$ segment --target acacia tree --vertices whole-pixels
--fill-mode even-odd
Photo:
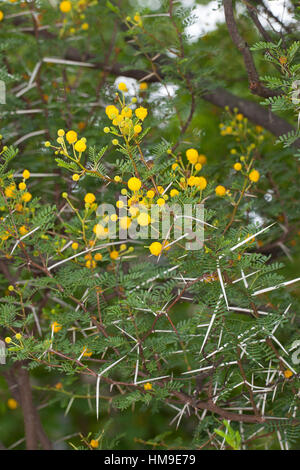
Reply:
[[[15,1],[1,2],[0,25],[1,47],[1,79],[7,91],[1,108],[1,142],[0,309],[1,337],[6,347],[6,359],[0,369],[3,418],[8,425],[0,432],[4,446],[51,449],[69,433],[71,449],[119,448],[250,449],[296,449],[300,433],[298,403],[299,371],[297,349],[298,329],[297,262],[299,255],[299,188],[297,182],[299,149],[299,43],[296,36],[298,11],[295,1],[289,5],[290,21],[275,17],[270,2],[235,2],[223,0],[224,22],[195,40],[188,35],[195,7],[171,0],[161,1],[155,11],[131,2],[63,1]],[[151,425],[141,434],[139,418],[154,413]],[[137,425],[118,436],[129,415]],[[54,429],[63,412],[66,416],[60,433]],[[13,415],[14,408],[22,410],[23,430],[19,432],[20,415]]]

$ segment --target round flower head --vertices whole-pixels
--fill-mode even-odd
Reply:
[[[146,193],[147,198],[152,199],[154,198],[155,194],[156,193],[152,190],[147,191],[147,195]]]
[[[122,109],[121,116],[121,117],[130,118],[132,117],[132,109],[126,106],[126,107]]]
[[[22,195],[22,200],[25,202],[29,202],[32,198],[32,197],[31,193],[27,192]]]
[[[207,185],[207,181],[206,178],[202,177],[197,177],[196,180],[196,185],[200,188],[198,189],[203,190],[205,189]]]
[[[152,384],[148,382],[145,384],[144,385],[144,390],[147,391],[152,390]]]
[[[0,9],[0,21],[2,21],[4,17],[4,15],[2,11]]]
[[[134,177],[133,177],[129,179],[127,185],[128,183],[128,188],[132,191],[138,191],[141,187],[141,182],[138,178]]]
[[[202,166],[203,165],[207,163],[207,158],[204,154],[200,154],[198,157],[198,164],[199,162]]]
[[[85,141],[84,141],[81,139],[76,142],[74,147],[76,151],[78,151],[80,153],[84,152],[86,149],[86,145]]]
[[[287,377],[287,379],[291,377],[292,377],[293,374],[291,370],[288,369],[284,371],[284,375],[286,379]]]
[[[90,442],[91,447],[93,448],[97,448],[99,447],[99,443],[98,440],[92,439]]]
[[[135,110],[135,113],[138,118],[139,119],[143,121],[147,116],[148,112],[146,108],[142,107],[140,107]]]
[[[162,250],[162,244],[159,242],[153,242],[149,247],[150,253],[155,256],[161,255],[160,254]]]
[[[114,250],[110,252],[110,258],[114,260],[116,260],[119,256],[119,252],[116,250]]]
[[[170,196],[173,197],[177,196],[179,193],[179,191],[175,189],[172,189],[170,192]]]
[[[112,120],[116,118],[119,114],[119,110],[113,105],[108,105],[105,110],[106,113],[109,118],[110,119]]]
[[[198,151],[195,149],[191,148],[186,151],[186,156],[188,160],[191,164],[196,164],[198,160]]]
[[[251,181],[256,183],[259,180],[260,176],[260,172],[254,169],[250,172],[249,177],[249,178]]]
[[[144,91],[148,89],[148,85],[147,82],[141,82],[139,87],[141,91]]]
[[[59,137],[63,137],[65,135],[65,131],[63,129],[59,129],[57,132],[57,134]]]
[[[63,13],[67,13],[71,11],[72,7],[72,5],[70,1],[66,0],[60,3],[60,9]]]
[[[128,90],[128,89],[125,83],[124,82],[120,82],[118,86],[118,89],[123,92],[127,92]]]
[[[84,201],[89,204],[92,204],[95,200],[96,199],[94,194],[92,193],[87,193],[85,196]]]
[[[51,325],[51,329],[52,329],[54,333],[56,333],[62,329],[62,325],[61,325],[56,321],[54,321]]]
[[[80,175],[75,173],[72,177],[72,180],[76,182],[80,179]]]
[[[22,174],[24,179],[28,179],[30,176],[30,172],[29,171],[25,169],[23,172],[23,174]]]
[[[66,137],[67,140],[69,144],[72,144],[76,142],[77,140],[77,133],[75,131],[71,130],[67,132]]]
[[[219,185],[215,188],[215,192],[217,196],[222,197],[226,194],[226,188],[224,186],[220,185]]]
[[[120,220],[120,227],[125,230],[125,229],[129,228],[131,224],[131,220],[130,217],[124,216],[126,217],[121,217]]]
[[[151,219],[148,213],[142,212],[142,214],[141,212],[137,218],[137,220],[138,224],[142,226],[146,226],[150,224]]]
[[[238,162],[234,164],[234,168],[236,171],[240,171],[242,168],[242,167],[241,163]]]
[[[77,250],[78,248],[78,243],[77,242],[73,242],[71,246],[71,247],[73,250]]]
[[[136,125],[135,127],[134,125],[134,132],[135,134],[139,134],[142,130],[142,127],[140,125]]]
[[[102,254],[101,253],[97,253],[94,258],[96,261],[101,261],[102,259]]]
[[[14,410],[18,407],[18,402],[13,398],[9,398],[7,402],[7,405],[9,409]]]

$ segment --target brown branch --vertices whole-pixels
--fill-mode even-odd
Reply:
[[[238,30],[234,15],[233,9],[232,0],[223,0],[224,8],[225,18],[228,30],[233,42],[241,53],[242,53],[246,70],[248,75],[249,85],[251,92],[260,96],[265,97],[275,96],[279,94],[270,90],[263,85],[260,81],[258,73],[249,47],[246,41],[243,39]]]
[[[20,405],[23,413],[26,444],[27,450],[38,450],[38,440],[44,450],[52,450],[52,445],[43,428],[39,415],[35,406],[34,406],[30,381],[29,374],[27,370],[23,368],[23,362],[17,362],[8,371],[2,372],[9,386],[12,395]]]

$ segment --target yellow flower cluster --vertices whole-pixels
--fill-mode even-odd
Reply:
[[[66,131],[63,129],[59,129],[57,132],[57,136],[56,142],[60,145],[58,146],[52,145],[50,141],[46,141],[44,145],[48,148],[50,147],[55,150],[55,155],[61,155],[66,157],[72,161],[77,163],[81,167],[80,161],[82,154],[86,151],[87,147],[86,143],[87,141],[85,137],[78,138],[77,132],[73,130]],[[75,173],[72,177],[73,181],[77,182],[80,178],[81,174]],[[67,143],[72,146],[73,155],[70,155],[67,148]],[[84,174],[84,168],[82,172]]]

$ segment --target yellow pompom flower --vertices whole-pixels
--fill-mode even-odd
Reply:
[[[126,118],[131,118],[132,116],[132,109],[126,106],[127,107],[123,108],[121,112],[121,116],[116,119],[119,121],[121,120],[121,117]]]
[[[282,55],[279,59],[279,61],[281,65],[285,65],[287,62],[287,57],[283,56]]]
[[[187,184],[190,186],[195,186],[197,181],[197,177],[192,176],[187,179]]]
[[[196,162],[195,169],[197,172],[201,170],[202,168],[202,164],[201,163],[197,163]]]
[[[14,410],[18,407],[18,402],[13,398],[9,398],[7,402],[7,405],[9,409]]]
[[[260,174],[258,170],[253,169],[250,173],[249,176],[250,181],[255,182],[255,183],[259,180],[260,176]]]
[[[235,163],[233,168],[237,171],[239,171],[243,168],[242,167],[241,163],[237,162],[238,163]]]
[[[135,125],[134,128],[134,132],[135,134],[139,134],[142,130],[142,127],[139,125]]]
[[[141,91],[144,91],[148,89],[148,85],[147,82],[141,82],[139,87]]]
[[[284,371],[284,375],[286,379],[287,377],[287,379],[291,377],[292,377],[293,374],[291,370],[288,369]]]
[[[170,196],[173,197],[177,196],[179,193],[180,192],[176,189],[172,189],[170,192]]]
[[[86,267],[90,269],[94,269],[96,266],[96,262],[93,260],[87,260],[85,264]]]
[[[133,177],[129,179],[127,185],[128,183],[128,188],[132,191],[138,191],[141,187],[141,183],[140,179],[136,178],[137,177]]]
[[[197,188],[198,186],[200,190],[204,190],[205,189],[207,185],[207,181],[205,177],[198,177],[196,178],[196,182]]]
[[[22,195],[22,200],[25,202],[29,202],[32,198],[32,197],[31,193],[27,192]]]
[[[120,82],[118,86],[118,89],[123,92],[127,92],[128,90],[128,89],[125,83],[124,82]]]
[[[119,114],[119,110],[113,105],[108,105],[105,110],[106,113],[109,118],[110,119],[112,120],[116,118]]]
[[[22,336],[20,333],[17,333],[15,336],[16,339],[19,340],[23,337]]]
[[[143,121],[147,116],[148,112],[146,108],[142,107],[140,107],[135,110],[135,113],[138,118],[139,119]]]
[[[28,179],[29,179],[30,175],[30,172],[29,171],[25,169],[26,170],[24,170],[22,175],[25,180]]]
[[[114,250],[110,252],[110,258],[114,260],[116,260],[119,256],[119,252],[116,250]]]
[[[84,198],[85,203],[92,204],[95,200],[96,199],[94,194],[92,193],[87,193]]]
[[[22,225],[19,229],[19,232],[22,236],[26,234],[27,232],[28,234],[28,231],[26,227],[24,226],[26,225]]]
[[[51,323],[51,329],[52,329],[54,333],[56,333],[62,329],[62,325],[60,324],[56,321],[55,321]]]
[[[222,197],[226,194],[226,188],[224,186],[220,185],[219,185],[215,188],[215,192],[217,196]]]
[[[166,199],[161,198],[157,199],[157,205],[161,207],[162,206],[165,204],[165,200]]]
[[[24,182],[20,182],[18,186],[21,191],[25,190],[26,188],[26,184]]]
[[[103,257],[101,253],[97,253],[94,257],[95,261],[101,261]]]
[[[61,12],[66,13],[70,12],[72,8],[72,5],[70,1],[66,0],[65,0],[61,2],[59,7],[61,11]]]
[[[0,21],[2,21],[4,17],[4,13],[0,10]]]
[[[59,129],[57,132],[57,134],[59,137],[63,137],[65,135],[65,131],[63,129]]]
[[[198,163],[201,163],[201,165],[205,165],[207,163],[207,159],[205,155],[201,154],[202,155],[199,155],[198,159]]]
[[[156,193],[152,190],[148,190],[146,194],[147,198],[152,199],[154,198],[155,194]]]
[[[91,352],[85,345],[82,350],[83,355],[84,357],[88,357],[92,356],[93,353]]]
[[[12,184],[6,188],[5,189],[5,196],[8,198],[14,198],[16,196],[15,192],[16,188],[15,184]]]
[[[152,390],[152,384],[148,382],[145,384],[144,385],[144,390],[147,391]]]
[[[96,234],[97,238],[102,238],[107,236],[107,231],[106,233],[104,226],[100,224],[96,224],[93,229],[93,232]]]
[[[195,149],[191,148],[186,151],[186,156],[188,160],[191,164],[196,164],[198,160],[198,151]]]
[[[90,442],[91,447],[93,448],[97,448],[99,447],[99,443],[98,440],[92,439]]]
[[[82,139],[76,142],[74,147],[76,151],[78,151],[80,153],[84,152],[86,149],[86,144],[84,140]]]
[[[141,212],[137,218],[138,225],[145,226],[149,225],[151,218],[148,213],[142,212],[142,214]]]
[[[75,174],[72,176],[72,180],[76,182],[80,179],[80,175],[79,174]]]
[[[71,246],[71,247],[73,250],[77,250],[79,245],[78,244],[77,242],[73,242]]]
[[[131,220],[130,217],[126,216],[125,217],[121,217],[119,221],[120,223],[120,227],[125,230],[125,229],[129,228],[131,224]]]
[[[82,30],[88,30],[89,28],[89,24],[85,22],[85,23],[82,24],[81,27]]]
[[[10,337],[6,337],[5,340],[6,343],[8,344],[12,341]]]
[[[118,200],[116,203],[116,207],[120,209],[124,207],[124,202],[122,200]]]
[[[160,254],[162,250],[162,244],[159,242],[153,242],[149,247],[150,253],[155,256],[161,255]]]
[[[139,212],[139,208],[135,206],[133,206],[129,208],[129,212],[132,217],[138,216],[137,215]]]
[[[75,131],[71,130],[67,132],[66,137],[67,140],[69,144],[72,144],[76,142],[77,140],[77,133]]]

